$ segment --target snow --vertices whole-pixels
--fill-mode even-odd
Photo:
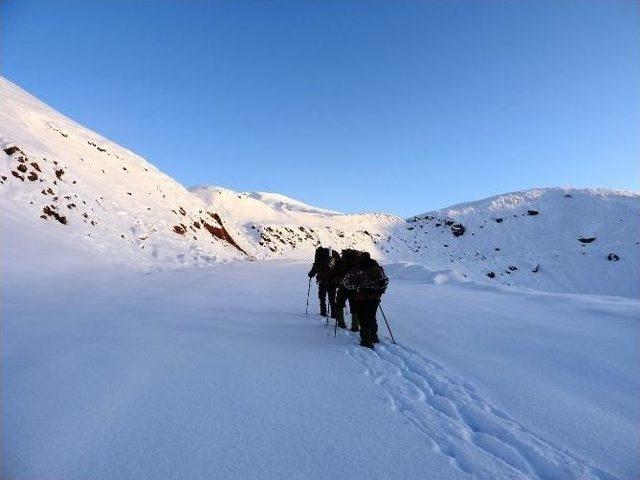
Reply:
[[[140,157],[72,121],[0,77],[0,176],[0,202],[0,273],[2,284],[0,478],[123,479],[271,478],[620,479],[640,478],[640,374],[640,298],[640,193],[602,189],[546,188],[510,193],[404,219],[382,213],[345,214],[317,208],[276,193],[236,192],[220,187],[185,188]],[[324,324],[313,287],[309,315],[304,314],[310,258],[316,245],[368,250],[383,263],[392,281],[382,303],[399,345],[391,345],[380,320],[383,341],[373,352],[358,346],[358,336]]]
[[[637,372],[640,302],[619,297],[553,294],[450,280],[442,283],[428,272],[409,274],[398,266],[390,266],[391,286],[382,303],[400,345],[391,346],[381,321],[382,345],[373,353],[358,346],[355,335],[326,326],[312,294],[310,316],[304,315],[308,263],[293,261],[233,262],[198,268],[143,273],[104,264],[87,269],[86,252],[67,250],[59,255],[68,261],[44,277],[31,274],[39,266],[38,252],[20,245],[21,270],[5,270],[2,354],[2,477],[13,478],[95,478],[408,478],[616,478],[634,478],[640,470],[637,458],[640,380]],[[3,248],[3,265],[11,264],[14,245]]]

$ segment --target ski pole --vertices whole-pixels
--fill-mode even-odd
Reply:
[[[384,320],[386,324],[388,330],[390,334],[392,341],[395,346],[396,342],[394,338],[394,337],[389,324],[382,308],[381,304],[379,304],[379,308],[382,314]]]
[[[327,306],[326,311],[326,323],[324,324],[328,325],[329,323],[329,318],[331,314],[331,307],[330,302]],[[325,300],[326,302],[326,298],[325,296]]]
[[[309,279],[307,296],[306,305],[305,315],[308,315],[308,310],[310,293],[311,285],[311,276]]]

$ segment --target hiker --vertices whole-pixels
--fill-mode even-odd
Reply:
[[[313,265],[308,275],[312,279],[315,275],[318,285],[318,294],[320,302],[320,315],[327,316],[327,310],[326,299],[328,296],[331,318],[336,318],[337,310],[335,301],[337,285],[336,280],[336,274],[340,267],[340,255],[330,248],[317,247]]]
[[[360,327],[357,313],[355,307],[355,302],[353,298],[353,291],[349,290],[342,285],[342,281],[346,275],[357,271],[358,261],[364,252],[352,249],[343,249],[341,253],[341,260],[342,258],[341,268],[337,276],[337,288],[336,301],[338,325],[342,328],[346,328],[344,321],[344,310],[348,301],[351,317],[351,323],[350,330],[353,332],[358,332]]]
[[[381,298],[387,288],[388,280],[381,266],[371,258],[369,252],[363,252],[358,258],[356,265],[352,270],[343,277],[341,284],[346,289],[353,300],[352,309],[357,315],[359,322],[361,340],[360,345],[372,349],[379,340],[377,333],[378,329],[376,315]]]

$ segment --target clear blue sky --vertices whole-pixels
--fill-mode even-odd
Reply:
[[[450,1],[318,1],[52,1],[2,0],[0,10],[0,66],[2,74],[72,118],[135,151],[184,184],[215,184],[237,189],[281,192],[316,205],[346,211],[386,211],[406,216],[455,203],[524,188],[563,185],[640,189],[640,3],[630,0]]]

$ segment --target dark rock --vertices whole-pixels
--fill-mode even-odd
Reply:
[[[519,269],[515,266],[511,265],[507,268],[511,271],[515,271]]]
[[[611,261],[619,261],[619,259],[620,259],[618,255],[614,253],[609,253],[607,257],[608,260]]]
[[[19,172],[26,173],[27,171],[27,166],[23,164],[19,164],[16,168]]]
[[[527,215],[531,216],[535,216],[539,214],[539,211],[535,210],[528,210],[527,213]]]
[[[491,278],[495,278],[495,273],[491,271],[492,272],[488,272],[487,275],[486,273],[487,277]]]
[[[20,150],[17,146],[13,146],[5,149],[4,150],[5,153],[10,156],[17,152],[21,151]]]
[[[27,175],[28,180],[33,181],[37,180],[38,179],[38,175],[34,172],[30,172],[28,176]]]
[[[462,236],[465,232],[465,227],[460,223],[456,223],[451,226],[451,230],[454,236],[457,237]]]
[[[62,216],[58,214],[58,213],[54,211],[56,207],[52,205],[50,206],[46,206],[43,208],[43,212],[45,216],[51,217],[55,219],[62,224],[65,225],[67,224],[67,220],[65,216]]]
[[[596,240],[596,237],[582,237],[578,239],[581,243],[586,244],[592,243],[592,242]]]
[[[537,264],[536,265],[532,271],[534,273],[538,273],[540,268],[540,266],[541,265]]]
[[[495,221],[497,223],[501,223],[503,222],[503,218],[496,218]]]

